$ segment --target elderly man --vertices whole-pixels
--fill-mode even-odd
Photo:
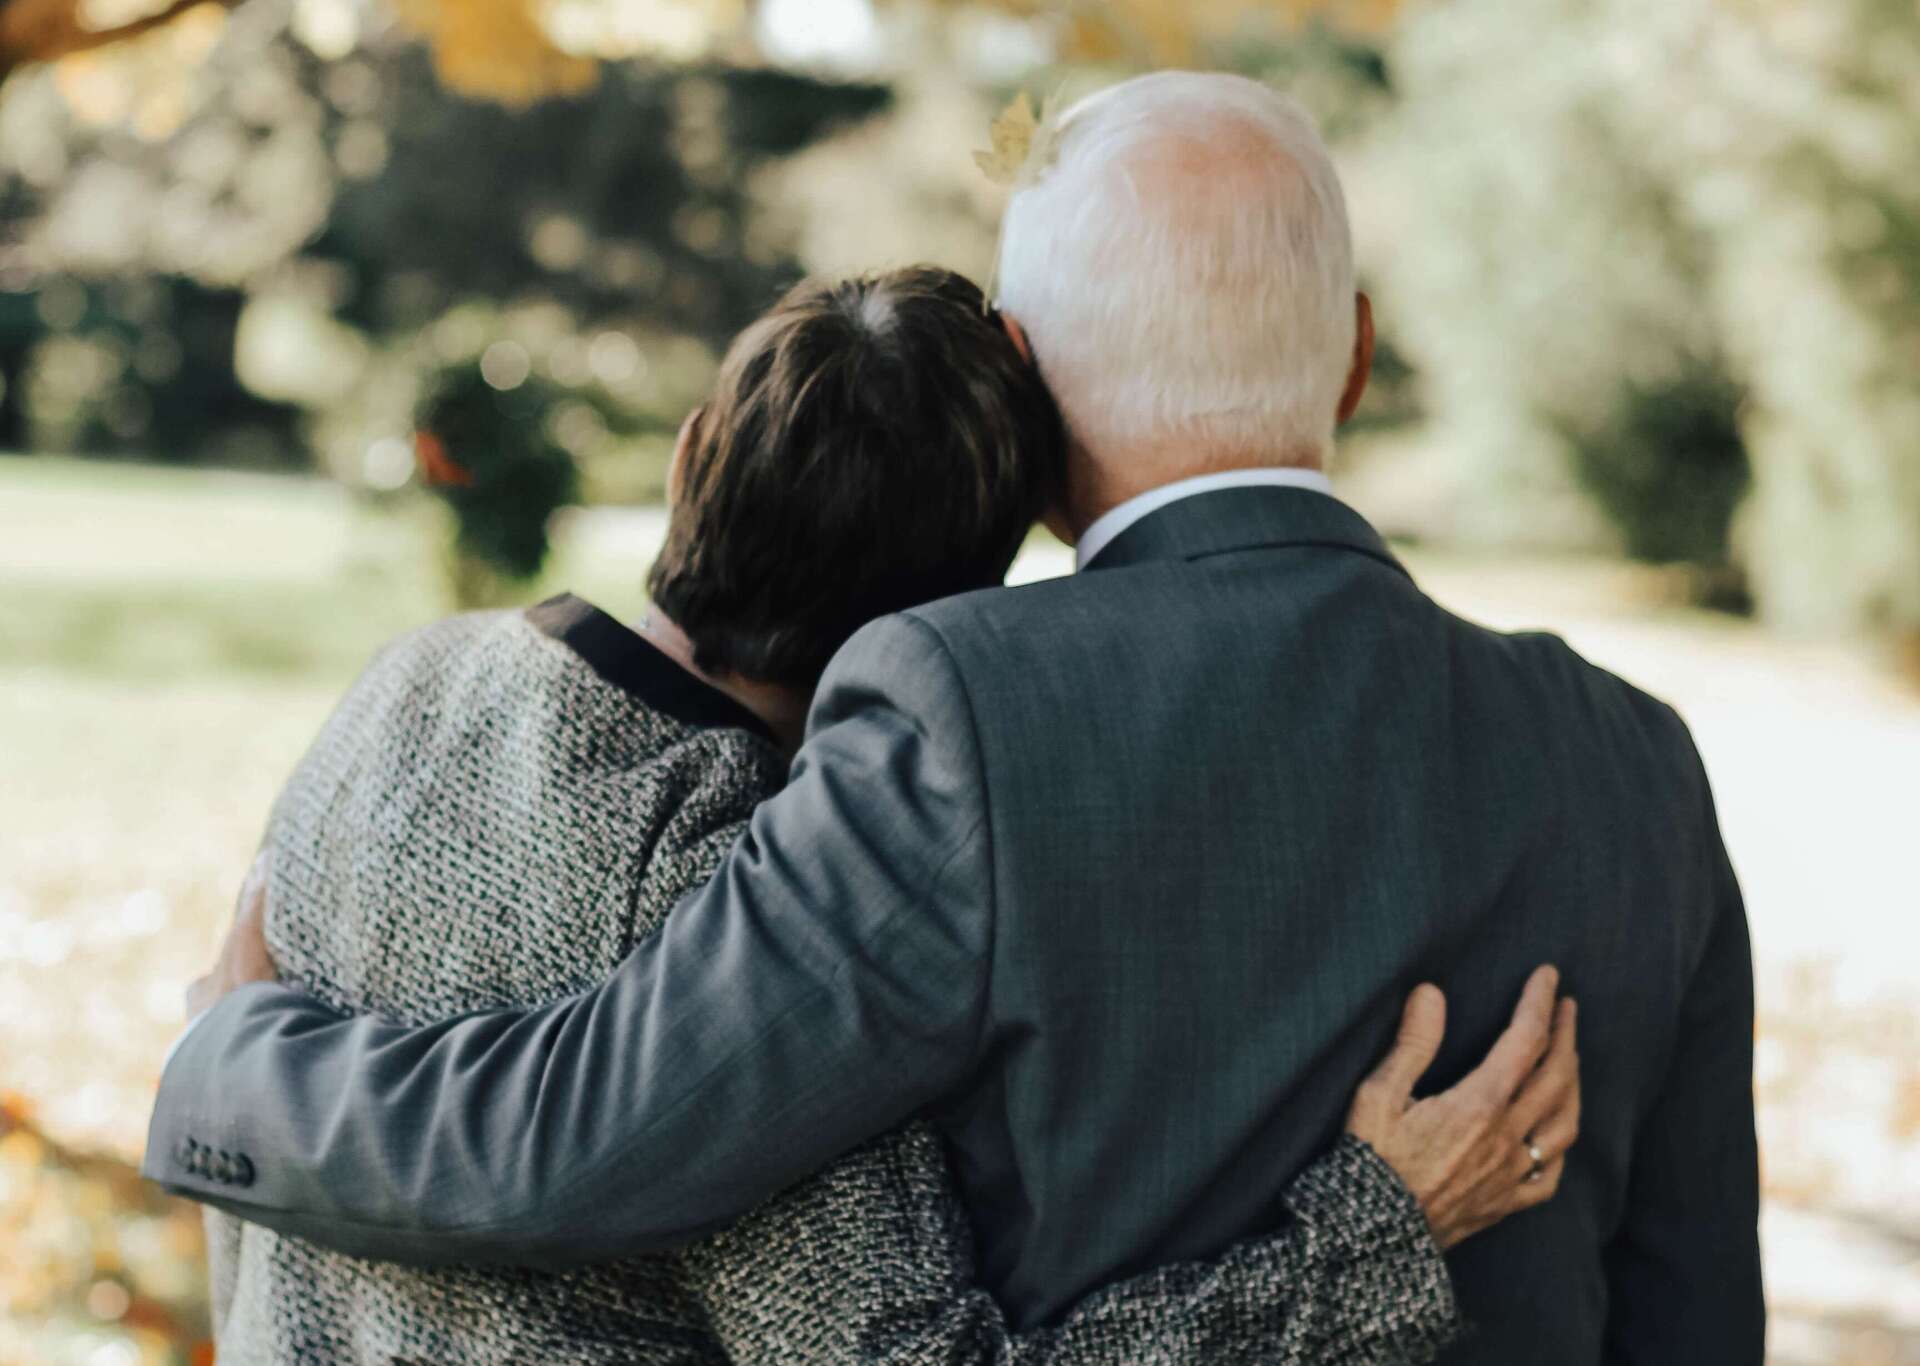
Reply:
[[[380,1255],[604,1254],[709,1228],[915,1111],[929,1114],[949,1141],[976,1229],[983,1277],[1020,1326],[1044,1323],[1090,1287],[1135,1268],[1210,1255],[1268,1224],[1284,1178],[1331,1140],[1409,985],[1430,978],[1446,989],[1455,1021],[1433,1077],[1457,1080],[1494,1035],[1529,968],[1553,960],[1584,1007],[1586,1122],[1558,1199],[1468,1242],[1449,1259],[1462,1308],[1479,1330],[1449,1361],[1757,1363],[1761,1355],[1748,932],[1698,756],[1676,714],[1542,635],[1502,636],[1454,618],[1424,596],[1371,528],[1331,494],[1322,469],[1366,382],[1373,343],[1338,180],[1308,119],[1269,89],[1236,78],[1167,73],[1119,85],[1068,112],[1013,195],[1000,259],[1001,303],[1054,389],[1072,438],[1067,481],[1050,523],[1077,547],[1081,573],[1051,583],[968,595],[877,622],[847,644],[824,680],[789,787],[761,809],[720,873],[599,989],[542,1011],[488,1013],[422,1029],[343,1020],[286,989],[248,985],[204,1016],[167,1070],[148,1169],[171,1185],[287,1230]],[[181,1172],[171,1153],[196,1130],[245,1155],[255,1183],[217,1188]]]

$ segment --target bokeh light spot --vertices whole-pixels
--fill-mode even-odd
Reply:
[[[498,390],[507,391],[519,387],[530,376],[531,362],[526,349],[517,342],[502,340],[491,343],[483,352],[480,363],[481,374],[488,384]]]

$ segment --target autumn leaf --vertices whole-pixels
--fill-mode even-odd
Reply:
[[[436,75],[448,89],[521,109],[547,97],[576,95],[594,86],[600,66],[593,58],[563,51],[552,41],[531,0],[395,0],[394,7],[407,25],[426,39],[432,51]]]
[[[469,487],[475,482],[472,473],[452,457],[442,439],[433,432],[423,430],[415,433],[414,441],[415,451],[425,482],[431,485],[450,487]]]
[[[992,182],[1005,186],[1016,184],[1031,154],[1040,126],[1040,120],[1027,93],[1023,91],[993,120],[990,130],[991,150],[974,152],[975,162]]]
[[[11,0],[0,8],[0,76],[20,65],[53,60],[126,41],[172,22],[177,17],[199,7],[203,0],[171,0],[123,23],[95,26],[89,7],[78,0]],[[231,8],[239,0],[217,0],[219,8]]]

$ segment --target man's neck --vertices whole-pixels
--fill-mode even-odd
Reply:
[[[1318,495],[1333,496],[1333,490],[1324,472],[1314,468],[1261,466],[1216,471],[1189,477],[1152,488],[1109,510],[1081,532],[1074,543],[1076,569],[1083,569],[1097,559],[1106,548],[1141,521],[1172,504],[1205,494],[1255,486],[1281,486],[1309,490]]]
[[[697,665],[694,645],[677,623],[657,608],[652,609],[641,627],[641,635],[680,666],[710,686],[732,698],[760,719],[788,753],[798,750],[803,737],[810,698],[801,690],[785,685],[746,679],[736,674],[712,674]]]
[[[1104,452],[1097,456],[1081,448],[1071,451],[1065,505],[1049,528],[1071,544],[1076,543],[1089,527],[1112,510],[1159,488],[1203,476],[1267,469],[1323,470],[1324,452],[1317,450],[1295,453],[1267,451],[1227,455],[1196,462],[1190,449],[1137,448],[1121,452]]]

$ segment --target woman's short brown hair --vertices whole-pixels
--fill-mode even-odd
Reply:
[[[803,282],[737,338],[722,363],[712,400],[697,416],[679,463],[668,537],[648,580],[652,600],[690,637],[703,670],[811,689],[835,651],[868,620],[938,598],[999,583],[1028,530],[1057,489],[1064,458],[1062,421],[1035,368],[1012,342],[972,281],[946,270],[918,267],[836,282]]]

